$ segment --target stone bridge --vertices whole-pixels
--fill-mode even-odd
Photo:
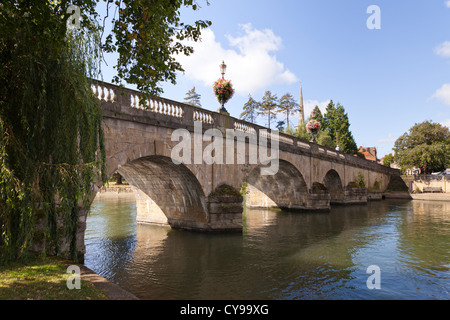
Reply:
[[[132,187],[136,196],[138,222],[167,224],[174,228],[201,231],[242,231],[243,204],[252,208],[269,208],[276,207],[290,210],[329,211],[332,204],[352,204],[401,195],[405,187],[400,178],[400,172],[357,157],[324,147],[216,112],[157,97],[148,99],[145,106],[141,105],[139,92],[98,81],[91,87],[102,104],[108,176],[118,171]],[[79,251],[84,251],[84,228],[80,227]],[[271,167],[274,171],[265,173]],[[246,201],[240,195],[241,190]],[[80,217],[82,223],[86,217]],[[265,144],[267,148],[260,148]]]

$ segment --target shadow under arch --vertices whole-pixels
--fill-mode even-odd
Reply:
[[[327,173],[324,178],[323,183],[330,193],[330,204],[342,204],[345,197],[345,193],[343,185],[339,175],[335,170],[331,169]]]
[[[278,208],[290,210],[303,210],[307,207],[308,188],[301,172],[292,164],[287,161],[279,159],[279,169],[277,173],[273,175],[261,175],[261,167],[258,166],[251,170],[247,179],[246,202],[246,206],[250,208]]]
[[[162,156],[149,156],[134,160],[119,168],[118,171],[132,187],[135,193],[137,202],[137,220],[140,222],[158,224],[169,224],[172,228],[194,230],[203,228],[207,223],[207,208],[205,195],[202,187],[194,174],[183,164],[178,165],[174,164],[170,158]]]

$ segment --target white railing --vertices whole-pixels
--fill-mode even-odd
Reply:
[[[242,122],[238,121],[235,120],[234,125],[234,129],[240,131],[247,133],[254,134],[256,134],[256,129],[249,123]]]
[[[205,124],[213,125],[218,117],[224,117],[226,116],[200,108],[159,97],[150,97],[141,104],[141,94],[137,91],[94,80],[91,86],[93,93],[99,100],[111,103],[115,103],[119,102],[125,106],[145,111],[179,119],[192,114],[192,121],[200,121]],[[271,130],[248,122],[238,120],[230,117],[231,124],[234,130],[257,135],[268,140],[272,138]],[[278,137],[279,142],[290,145],[309,150],[311,149],[311,144],[305,141],[280,133]],[[345,156],[341,153],[336,152],[319,148],[319,152],[328,154],[328,155],[345,159]],[[189,122],[189,118],[184,120]]]
[[[184,106],[180,104],[171,101],[156,97],[153,97],[145,100],[145,105],[140,102],[141,98],[139,94],[130,94],[130,107],[156,113],[174,117],[178,118],[182,118],[184,113]]]
[[[113,88],[109,88],[105,86],[97,84],[96,85],[92,84],[91,88],[94,94],[99,100],[103,100],[107,102],[116,102],[116,94]]]
[[[214,122],[214,120],[212,114],[206,111],[199,109],[195,109],[193,112],[193,120],[195,121],[199,121],[203,123],[209,124],[213,124]]]

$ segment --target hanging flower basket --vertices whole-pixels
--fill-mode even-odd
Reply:
[[[309,133],[314,134],[315,134],[320,130],[321,126],[319,122],[315,119],[311,119],[306,125],[306,128]]]
[[[234,90],[232,87],[231,81],[230,81],[223,79],[218,79],[214,84],[213,88],[214,92],[215,95],[217,99],[222,105],[224,104],[231,99],[234,94]]]

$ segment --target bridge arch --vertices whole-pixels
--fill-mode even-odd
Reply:
[[[206,202],[206,198],[201,185],[194,174],[183,164],[175,165],[169,157],[155,155],[136,159],[120,167],[118,171],[132,187],[135,193],[137,201],[137,218],[139,222],[143,222],[161,224],[169,224],[172,228],[183,229],[197,229],[205,226],[208,221],[208,214]]]
[[[340,177],[338,173],[334,169],[330,169],[326,174],[323,180],[323,185],[327,188],[330,193],[330,204],[337,204],[342,202],[345,196],[345,193],[341,178]]]
[[[252,169],[247,177],[246,206],[252,208],[268,208],[297,209],[305,209],[307,205],[308,187],[302,174],[294,165],[287,161],[280,159],[278,172],[273,175],[261,175],[261,166],[257,166]]]

